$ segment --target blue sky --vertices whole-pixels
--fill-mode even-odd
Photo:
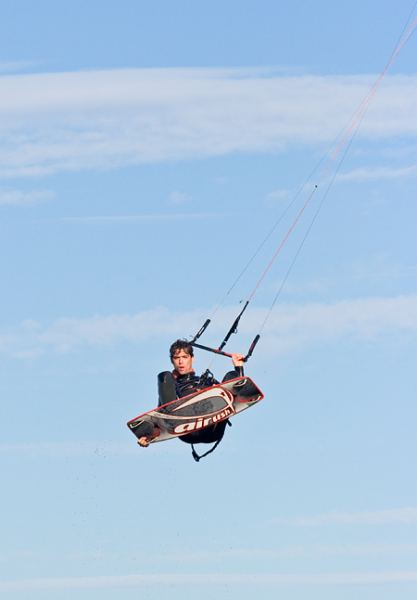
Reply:
[[[297,600],[368,600],[415,599],[417,581],[416,388],[417,305],[416,274],[417,83],[415,34],[405,44],[369,105],[327,196],[327,184],[336,173],[335,142],[380,74],[413,9],[413,2],[300,2],[245,1],[67,2],[7,0],[2,3],[0,27],[0,274],[3,284],[0,322],[1,462],[3,476],[0,557],[0,590],[6,598],[55,599],[112,600],[126,593],[154,600],[164,595],[229,600],[253,598]],[[228,349],[244,352],[260,327],[322,199],[322,206],[246,370],[266,393],[264,401],[235,419],[218,451],[197,465],[179,440],[140,449],[124,423],[156,405],[156,372],[169,368],[168,347],[176,337],[191,337],[209,316],[216,314],[202,341],[218,344],[316,183],[318,187],[300,222],[260,287]],[[219,378],[229,367],[228,360],[199,353],[196,369],[211,368]],[[231,293],[224,294],[280,216],[284,217]],[[296,193],[322,158],[326,157],[298,198]]]

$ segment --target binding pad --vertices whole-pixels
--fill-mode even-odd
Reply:
[[[175,400],[141,415],[129,421],[127,425],[138,439],[146,435],[150,443],[163,441],[190,433],[222,421],[229,419],[263,399],[264,395],[254,382],[248,377],[240,377],[199,391]]]

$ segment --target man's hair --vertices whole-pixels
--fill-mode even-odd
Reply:
[[[193,347],[187,340],[183,339],[177,339],[170,347],[170,358],[172,359],[177,352],[182,350],[191,356],[194,356]]]

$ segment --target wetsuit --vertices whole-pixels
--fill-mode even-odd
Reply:
[[[193,371],[184,375],[180,375],[177,371],[169,372],[163,372],[158,375],[158,380],[159,406],[178,398],[186,396],[196,391],[201,390],[219,383],[213,376],[209,370],[199,376]],[[179,437],[183,441],[190,444],[201,443],[211,443],[220,441],[222,438],[229,420],[225,420],[215,424]],[[223,378],[223,382],[239,377],[243,375],[243,367],[235,367],[235,369],[227,373]]]

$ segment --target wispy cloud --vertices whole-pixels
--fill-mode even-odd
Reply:
[[[52,191],[48,190],[37,190],[27,191],[8,189],[0,189],[0,205],[15,206],[26,206],[39,203],[51,199],[54,195]]]
[[[186,203],[190,201],[190,199],[191,199],[189,195],[183,192],[178,191],[174,191],[170,193],[169,198],[169,202],[174,205],[181,205]]]
[[[291,194],[290,190],[284,189],[278,189],[280,190],[275,190],[268,193],[266,197],[266,201],[268,205],[274,206],[288,199],[291,195]]]
[[[137,455],[139,450],[135,443],[135,439],[132,435],[125,443],[94,441],[73,441],[51,442],[0,443],[0,457],[7,456],[21,457],[33,459],[45,458],[60,459],[69,457],[74,458],[96,457],[97,459],[111,457]],[[178,446],[171,444],[158,444],[152,445],[152,453],[166,453],[171,455],[178,451]]]
[[[401,296],[392,298],[377,298],[349,300],[329,304],[281,305],[272,312],[263,339],[264,345],[274,357],[316,343],[324,344],[345,337],[357,337],[370,340],[385,333],[415,335],[417,331],[417,296]],[[84,318],[61,318],[47,325],[31,320],[24,321],[13,331],[0,332],[0,352],[19,358],[32,357],[49,351],[61,353],[70,351],[81,346],[106,346],[125,342],[136,343],[166,335],[183,337],[194,330],[201,323],[201,314],[211,312],[198,309],[186,312],[171,311],[166,308],[156,308],[132,315],[113,315]],[[265,309],[256,308],[251,311],[240,327],[241,333],[252,335],[257,333],[266,313]],[[222,333],[236,315],[236,307],[229,307],[218,311],[216,319],[210,327],[213,333]]]
[[[381,334],[398,331],[415,334],[417,330],[417,296],[404,296],[395,298],[374,298],[349,300],[326,304],[315,303],[301,306],[282,306],[273,313],[268,324],[267,335],[282,337],[284,341],[291,339],[303,345],[319,340],[328,341],[347,336],[357,336],[364,338],[372,339]],[[396,310],[401,312],[395,315]]]
[[[293,544],[270,549],[252,547],[239,549],[232,548],[222,551],[195,552],[185,553],[169,553],[164,555],[164,560],[171,560],[190,564],[203,563],[212,563],[219,560],[228,559],[236,562],[260,560],[264,561],[281,559],[316,558],[320,556],[324,557],[351,556],[358,557],[384,555],[398,556],[400,554],[417,554],[417,543],[404,543],[400,544],[390,543],[340,543],[338,544]]]
[[[110,456],[130,454],[137,449],[128,444],[117,443],[89,442],[78,441],[76,442],[50,442],[16,443],[11,444],[3,443],[0,444],[0,456],[30,456],[31,458],[44,457],[74,457],[90,455],[103,456]]]
[[[27,60],[29,61],[7,61],[9,62],[4,61],[0,62],[0,74],[5,74],[16,73],[37,67],[40,65],[36,62]]]
[[[58,220],[66,222],[83,223],[132,223],[143,222],[166,221],[202,220],[218,218],[224,216],[219,213],[174,213],[170,214],[153,214],[131,215],[119,215],[97,216],[85,216],[63,217]]]
[[[241,548],[230,548],[223,550],[215,549],[199,551],[182,552],[177,549],[165,549],[156,553],[146,549],[137,549],[134,556],[143,566],[162,562],[167,565],[177,568],[179,564],[187,564],[190,568],[203,563],[207,569],[225,560],[241,566],[245,563],[252,564],[256,561],[261,561],[265,564],[269,561],[298,559],[302,558],[313,559],[320,557],[357,557],[400,556],[406,557],[411,554],[417,554],[417,543],[342,543],[338,544],[297,544],[281,546],[269,549],[253,547]],[[101,561],[116,561],[122,558],[120,551],[100,550],[78,550],[62,549],[61,556],[64,562],[73,561],[80,561],[84,563],[93,561],[97,564]],[[32,560],[37,557],[46,562],[52,559],[48,552],[40,553],[39,548],[26,548],[0,552],[0,562],[7,562],[25,560]]]
[[[20,592],[25,591],[86,589],[140,587],[149,586],[215,587],[219,585],[238,586],[248,585],[253,586],[265,585],[272,586],[290,585],[295,586],[303,585],[326,586],[375,585],[387,583],[396,584],[417,582],[417,571],[382,571],[380,572],[357,572],[335,573],[301,574],[270,574],[266,573],[258,574],[209,573],[205,574],[170,574],[172,573],[108,576],[43,578],[2,581],[0,585],[0,592]]]
[[[339,525],[387,525],[392,524],[417,525],[417,507],[403,507],[403,508],[380,510],[357,512],[331,512],[323,514],[308,516],[303,516],[286,519],[282,518],[274,520],[275,523],[303,527],[309,527],[338,524]]]
[[[403,279],[415,280],[417,273],[417,265],[413,264],[398,264],[394,263],[388,253],[380,253],[378,254],[370,255],[366,261],[362,260],[353,262],[351,266],[351,276],[354,281],[364,282],[364,281],[377,283],[387,281],[393,282]]]
[[[368,167],[355,169],[348,172],[342,173],[337,176],[337,182],[354,182],[361,183],[365,181],[393,179],[413,176],[417,175],[417,165],[413,164],[408,166],[395,168],[391,167],[377,167],[372,168]]]
[[[123,70],[0,76],[0,114],[1,118],[0,177],[45,175],[61,171],[88,169],[116,168],[129,165],[223,155],[236,152],[264,152],[275,151],[291,145],[329,143],[349,120],[353,110],[367,94],[374,77],[356,76],[283,76],[271,70],[257,69],[129,69]],[[417,135],[416,76],[388,76],[360,129],[360,136],[370,139],[394,136],[404,136],[410,139]]]

